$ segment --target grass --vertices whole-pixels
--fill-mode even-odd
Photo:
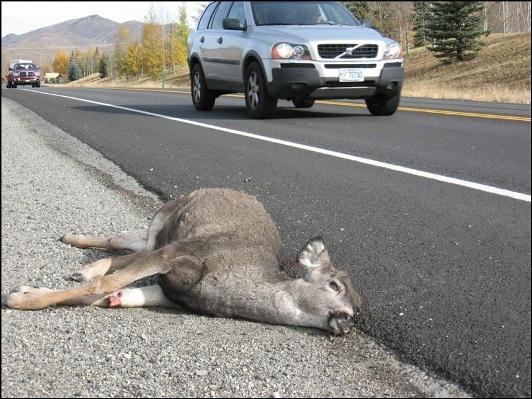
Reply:
[[[486,44],[480,51],[477,57],[472,60],[450,65],[444,65],[424,48],[418,48],[411,50],[405,61],[405,81],[402,94],[409,97],[418,97],[454,99],[530,104],[531,96],[531,44],[530,33],[516,33],[512,34],[492,34],[484,40]]]

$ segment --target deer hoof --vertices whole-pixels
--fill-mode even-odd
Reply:
[[[71,275],[71,279],[72,279],[79,282],[87,282],[91,279],[86,278],[84,274],[81,272],[75,272],[75,273]]]
[[[66,233],[60,237],[59,241],[60,241],[66,244],[70,244],[71,243],[74,236],[72,233]]]
[[[46,288],[36,288],[25,286],[21,286],[11,291],[9,295],[7,295],[5,299],[2,296],[2,303],[4,307],[4,299],[5,301],[5,306],[12,308],[19,309],[29,309],[27,310],[42,309],[48,305],[42,300],[42,294],[48,292],[53,291]]]

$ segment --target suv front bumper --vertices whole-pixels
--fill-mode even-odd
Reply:
[[[316,99],[352,99],[367,98],[380,94],[390,97],[400,93],[404,77],[403,60],[398,60],[391,62],[370,62],[363,64],[336,64],[332,62],[324,63],[302,62],[280,62],[272,63],[271,78],[267,83],[268,94],[273,98],[290,99],[298,97],[306,97]],[[350,68],[364,67],[364,82],[339,82],[338,71],[341,67]]]

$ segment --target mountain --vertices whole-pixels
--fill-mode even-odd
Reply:
[[[53,25],[28,32],[20,35],[10,34],[2,38],[2,47],[6,46],[12,48],[45,48],[52,47],[56,48],[71,47],[79,47],[114,44],[120,23],[95,15],[91,15],[86,17],[70,20]],[[131,34],[133,38],[140,38],[142,26],[142,22],[136,21],[129,21],[125,23],[130,29]]]
[[[118,29],[121,24],[97,15],[92,15],[86,17],[70,20],[19,35],[9,34],[2,38],[1,42],[2,50],[2,70],[10,59],[31,59],[39,65],[50,64],[56,50],[61,49],[69,51],[77,48],[82,49],[97,47],[103,51],[112,48],[117,36]],[[143,23],[138,21],[129,21],[125,23],[129,28],[132,38],[140,39]]]

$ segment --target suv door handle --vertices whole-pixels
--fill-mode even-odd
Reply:
[[[200,42],[203,43],[204,43],[205,39],[205,38],[203,35],[200,39]]]
[[[219,37],[217,40],[218,43],[221,44],[223,43],[223,37]]]

